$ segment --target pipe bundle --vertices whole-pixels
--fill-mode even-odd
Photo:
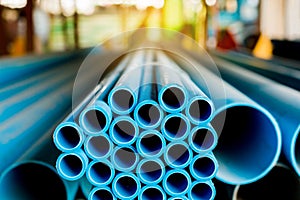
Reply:
[[[214,111],[214,104],[208,97],[190,78],[184,70],[164,53],[150,50],[139,50],[127,54],[122,60],[73,111],[54,131],[53,138],[56,147],[62,151],[56,162],[57,171],[62,178],[70,181],[81,180],[82,187],[89,199],[99,199],[103,198],[112,199],[173,199],[213,199],[216,191],[211,180],[216,175],[219,165],[212,151],[217,145],[217,133],[210,124]]]

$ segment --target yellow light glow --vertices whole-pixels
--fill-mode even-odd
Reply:
[[[26,6],[27,2],[27,0],[0,0],[0,5],[11,8],[22,8]]]
[[[205,3],[209,6],[214,6],[215,5],[217,1],[215,0],[205,0]]]

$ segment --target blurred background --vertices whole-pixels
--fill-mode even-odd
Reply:
[[[0,56],[19,56],[31,53],[44,53],[69,50],[95,46],[109,38],[122,32],[144,27],[163,27],[181,32],[191,37],[198,43],[206,48],[217,48],[223,50],[234,50],[252,54],[258,57],[269,59],[274,55],[295,59],[300,59],[298,55],[300,34],[300,0],[295,0],[0,0]]]

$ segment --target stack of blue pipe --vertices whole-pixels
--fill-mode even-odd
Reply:
[[[217,143],[217,133],[210,124],[214,110],[214,106],[212,102],[190,78],[188,74],[166,55],[161,52],[146,50],[138,50],[125,56],[116,68],[104,78],[86,98],[57,127],[53,135],[53,139],[57,148],[62,151],[56,162],[56,169],[61,177],[70,181],[81,181],[83,191],[89,199],[182,199],[213,199],[216,192],[212,181],[218,170],[218,163],[212,152]]]

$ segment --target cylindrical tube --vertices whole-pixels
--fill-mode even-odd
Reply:
[[[100,160],[102,161],[92,161],[88,166],[86,172],[86,176],[89,182],[93,185],[98,187],[110,184],[112,181],[115,175],[115,171],[113,166],[109,161],[105,160]]]
[[[229,184],[244,184],[254,182],[268,173],[278,160],[281,150],[281,135],[279,127],[273,116],[266,110],[234,88],[225,82],[219,77],[201,65],[202,56],[197,57],[199,63],[188,56],[185,53],[181,52],[180,58],[174,58],[188,73],[192,79],[203,92],[205,92],[214,103],[216,110],[211,123],[218,135],[218,144],[214,151],[216,158],[220,164],[217,176],[218,179]],[[183,56],[188,59],[188,61],[183,59]],[[255,169],[251,166],[257,166]],[[206,67],[210,67],[208,63]]]
[[[174,114],[170,114],[166,116],[163,120],[161,124],[161,131],[167,140],[172,141],[184,140],[188,135],[190,131],[190,123],[188,119],[185,115],[178,113]]]
[[[113,148],[113,144],[111,140],[107,134],[102,134],[98,136],[88,136],[85,141],[84,145],[84,149],[87,156],[92,159],[97,160],[107,158],[110,156]]]
[[[204,126],[197,126],[191,130],[191,132],[189,135],[189,139],[188,137],[190,147],[197,153],[205,154],[206,153],[211,151],[216,147],[218,138],[217,134],[212,126],[208,125]]]
[[[138,196],[139,192],[140,192],[141,186],[140,182],[136,176],[132,174],[128,173],[121,173],[117,175],[112,184],[112,190],[114,194],[117,198],[127,200],[131,200]]]
[[[55,130],[53,135],[53,139],[55,144],[58,149],[64,152],[68,152],[75,151],[78,149],[80,149],[84,141],[85,136],[82,130],[76,123],[72,122],[64,122],[60,124],[59,124]]]
[[[140,161],[137,167],[136,171],[137,175],[144,184],[149,185],[157,185],[163,178],[165,174],[165,167],[161,160],[157,159],[142,159],[144,160]]]
[[[132,171],[136,166],[139,160],[139,156],[136,152],[136,151],[133,147],[129,146],[130,147],[116,147],[113,151],[111,156],[111,160],[113,165],[115,168],[116,169],[120,171],[127,172]]]
[[[88,200],[116,200],[116,198],[109,187],[97,187],[93,189],[90,193],[88,197]]]
[[[109,132],[111,140],[116,144],[120,146],[128,146],[134,143],[136,140],[139,133],[139,129],[137,124],[131,117],[127,116],[118,116],[120,117],[116,117],[110,126]]]
[[[181,170],[173,169],[175,170],[171,170],[165,174],[163,181],[163,188],[165,189],[166,193],[170,195],[171,196],[181,196],[186,194],[189,190],[191,186],[191,178],[189,174],[185,171],[180,169]]]
[[[141,156],[150,158],[157,157],[161,156],[164,152],[166,147],[166,143],[165,139],[161,133],[155,130],[149,130],[141,133],[136,142],[136,147],[138,152]]]
[[[188,193],[188,196],[190,200],[198,200],[200,199],[213,200],[216,194],[216,191],[214,186],[212,182],[210,181],[205,182],[199,181],[195,181],[197,182],[193,182],[192,187],[191,185],[190,189]]]
[[[166,200],[167,197],[166,194],[160,186],[156,185],[157,186],[144,186],[141,190],[138,197],[139,200]]]
[[[88,159],[81,149],[80,151],[68,153],[62,153],[58,158],[56,164],[56,168],[59,175],[63,178],[70,181],[78,180],[79,179],[85,174],[88,163]]]
[[[128,114],[133,111],[137,103],[139,89],[142,77],[143,69],[141,66],[143,64],[144,58],[144,52],[142,51],[137,51],[133,56],[127,67],[114,87],[110,92],[108,98],[108,103],[110,106],[113,112],[120,115],[127,114]],[[135,77],[134,79],[131,77]]]
[[[216,174],[218,169],[218,165],[217,161],[213,155],[213,153],[208,153],[210,154],[202,155],[198,155],[193,158],[189,167],[191,175],[197,180],[202,181],[207,181],[212,179]]]
[[[104,102],[99,100],[97,100],[94,104],[89,106],[82,111],[80,115],[79,120],[80,126],[84,129],[86,134],[91,135],[98,135],[102,133],[104,133],[108,130],[110,123],[112,119],[112,114],[111,110],[108,105]]]
[[[188,198],[184,196],[178,196],[176,197],[172,197],[167,200],[188,200]]]
[[[188,166],[190,164],[193,157],[193,153],[192,151],[186,143],[181,141],[182,142],[177,142],[171,143],[166,147],[166,151],[164,155],[164,158],[167,165],[173,168],[184,168]]]
[[[77,182],[71,182],[61,179],[53,166],[49,164],[44,162],[32,161],[25,161],[16,163],[8,168],[1,174],[0,181],[0,199],[22,199],[26,200],[35,199],[62,199],[71,200],[75,199],[78,187]]]

